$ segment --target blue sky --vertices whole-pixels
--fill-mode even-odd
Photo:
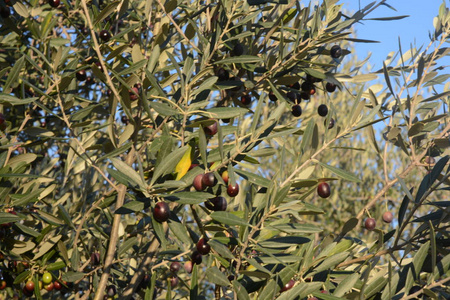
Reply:
[[[367,39],[380,41],[380,43],[372,44],[356,43],[356,51],[359,59],[365,58],[369,52],[373,52],[369,63],[376,69],[382,68],[382,63],[390,51],[398,51],[398,39],[400,35],[403,51],[409,49],[412,44],[418,48],[423,45],[426,47],[430,41],[429,36],[429,32],[434,32],[433,19],[438,13],[442,0],[390,0],[386,2],[397,10],[397,12],[385,6],[381,6],[369,15],[370,18],[381,17],[387,17],[405,15],[410,15],[410,17],[401,20],[389,21],[364,21],[363,24],[358,24],[355,28],[357,31],[357,37],[363,39]],[[353,12],[357,11],[360,3],[361,9],[375,0],[343,0],[338,3],[343,3],[345,8]],[[450,65],[450,59],[446,59],[446,64]]]

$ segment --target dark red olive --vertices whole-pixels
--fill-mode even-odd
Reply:
[[[110,35],[109,31],[105,30],[101,30],[103,31],[100,31],[99,35],[102,40],[102,41],[107,42],[108,42],[111,37],[111,33]]]
[[[331,118],[327,127],[329,128],[327,129],[331,129],[335,126],[335,122],[334,118]]]
[[[194,188],[198,191],[201,191],[205,189],[207,187],[203,184],[203,180],[204,174],[198,174],[194,179],[193,184]]]
[[[139,96],[138,97],[139,93],[139,89],[137,87],[133,87],[129,92],[130,100],[133,101],[137,100]]]
[[[170,271],[173,273],[177,273],[181,268],[181,264],[178,262],[172,262],[170,265]]]
[[[170,278],[170,282],[171,288],[175,288],[178,285],[179,281],[179,280],[177,276],[174,276]]]
[[[53,290],[54,288],[54,283],[52,282],[48,283],[50,284],[44,285],[44,288],[49,292]]]
[[[217,122],[215,122],[210,125],[204,127],[204,131],[206,135],[212,136],[216,134],[218,130],[218,126]]]
[[[202,255],[196,250],[195,249],[191,256],[192,263],[194,263],[198,265],[202,263]]]
[[[227,190],[227,192],[228,196],[232,197],[236,197],[234,196],[238,195],[239,191],[239,186],[237,182],[235,185],[236,186],[228,185]]]
[[[245,96],[244,94],[241,98],[241,102],[242,104],[247,106],[251,104],[251,96],[247,94]]]
[[[365,221],[365,228],[370,231],[374,230],[376,226],[376,220],[373,218],[367,218]]]
[[[165,222],[169,219],[170,211],[169,205],[167,203],[163,202],[158,202],[155,206],[155,207],[153,211],[153,217],[154,217],[156,221],[161,222],[159,223]]]
[[[121,117],[121,122],[126,125],[130,122],[129,121],[127,117],[127,115],[126,117],[125,115]]]
[[[281,289],[281,293],[282,292],[286,291],[290,289],[294,286],[295,282],[292,278],[288,283],[286,283],[284,287]]]
[[[76,76],[77,80],[81,81],[85,81],[87,77],[87,75],[85,70],[79,70],[76,74]]]
[[[335,91],[337,87],[336,85],[330,82],[327,82],[326,84],[326,88],[327,92],[331,93]]]
[[[29,292],[34,292],[35,285],[33,281],[31,280],[29,280],[25,285],[25,289]]]
[[[330,196],[331,190],[329,184],[326,182],[321,182],[318,184],[317,191],[318,195],[322,198],[328,198]]]
[[[202,183],[204,187],[212,187],[216,185],[217,181],[217,179],[215,177],[213,172],[208,172],[210,173],[205,173],[202,178]]]
[[[205,206],[210,210],[217,211],[225,211],[227,208],[227,203],[225,198],[220,196],[213,198],[205,202]]]
[[[91,264],[92,266],[96,266],[100,264],[100,254],[97,252],[92,252],[91,255],[91,260],[90,258]]]
[[[99,71],[103,72],[104,71],[102,66],[100,62],[98,60],[96,63],[95,61],[95,65]]]
[[[57,290],[61,290],[63,286],[62,285],[59,281],[55,281],[54,284],[54,289]]]
[[[55,8],[59,6],[60,4],[60,0],[49,0],[48,2],[50,6],[54,7]]]
[[[275,102],[276,100],[277,102],[277,98],[278,99],[276,95],[271,91],[270,93],[269,91],[269,98],[270,100]]]
[[[210,246],[204,238],[202,238],[197,242],[196,246],[197,250],[200,254],[205,255],[209,254],[211,248]]]
[[[391,223],[393,220],[393,216],[392,212],[388,211],[387,211],[383,214],[382,218],[385,223]]]
[[[292,115],[296,117],[300,117],[302,113],[302,109],[300,105],[298,104],[292,106],[292,112],[291,110]]]
[[[339,45],[335,45],[330,49],[330,53],[331,57],[332,57],[337,59],[338,58],[342,55],[342,50],[340,46]]]

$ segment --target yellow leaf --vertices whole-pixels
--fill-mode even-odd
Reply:
[[[192,147],[188,145],[188,148],[181,159],[178,163],[175,168],[176,178],[176,180],[179,180],[188,172],[190,165],[191,167],[192,159],[191,157]]]

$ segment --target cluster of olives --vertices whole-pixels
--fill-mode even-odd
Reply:
[[[364,225],[365,229],[369,230],[370,231],[374,230],[376,227],[376,221],[374,218],[370,217],[365,220]],[[392,222],[394,217],[392,213],[393,212],[387,211],[383,213],[382,218],[383,222],[387,223],[391,223]]]
[[[21,262],[17,261],[9,260],[7,264],[7,269],[0,269],[0,290],[4,290],[9,286],[15,286],[14,281],[14,274],[18,274],[29,268],[29,264],[24,261]],[[62,280],[52,278],[55,276],[50,272],[46,271],[43,272],[39,281],[39,289],[42,290],[44,289],[48,292],[54,291],[59,291],[65,288],[69,288],[68,283]],[[34,295],[36,286],[34,280],[30,277],[28,280],[24,281],[23,286],[21,287],[23,295],[30,297]],[[3,260],[3,254],[0,254],[0,256]]]
[[[299,118],[303,113],[301,105],[302,100],[310,100],[312,96],[316,94],[317,89],[316,84],[323,81],[308,74],[307,74],[303,81],[288,85],[284,87],[285,91],[285,95],[288,100],[293,103],[291,110],[292,115]],[[230,72],[222,67],[216,70],[215,74],[218,78],[218,83],[229,82],[238,82],[241,80],[236,77],[230,77]],[[252,102],[252,98],[250,94],[244,91],[239,97],[240,103],[244,106],[250,106]],[[337,59],[341,57],[342,53],[342,48],[338,45],[333,45],[329,51],[330,55],[333,59]],[[317,109],[318,116],[325,117],[328,115],[328,108],[326,104],[320,104]],[[231,52],[231,56],[237,56],[243,54],[243,44],[237,43]],[[323,89],[329,93],[335,92],[337,88],[336,84],[329,82],[323,83]],[[273,91],[268,91],[268,98],[275,103],[278,99]],[[334,119],[330,118],[329,124],[324,124],[330,129],[334,127],[335,123]],[[231,91],[240,91],[240,86],[228,89]],[[228,120],[222,120],[225,122]]]

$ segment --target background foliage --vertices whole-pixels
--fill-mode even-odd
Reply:
[[[2,279],[7,284],[0,294],[7,298],[22,296],[25,282],[35,281],[34,298],[101,299],[112,284],[118,291],[114,298],[219,299],[378,299],[449,298],[449,238],[448,234],[449,138],[448,106],[450,86],[446,67],[438,61],[449,54],[450,14],[444,1],[434,21],[435,31],[430,34],[430,44],[421,48],[400,49],[386,59],[382,70],[372,70],[352,52],[354,42],[370,43],[369,37],[354,37],[352,25],[369,18],[371,12],[387,1],[375,1],[353,14],[342,12],[338,0],[326,0],[317,5],[294,1],[183,1],[179,0],[99,1],[7,1],[1,1],[0,58],[1,113],[0,180]],[[195,244],[206,236],[212,251],[189,271],[170,272],[171,262],[189,263]],[[300,103],[303,115],[294,118],[289,92],[301,93],[294,84],[314,81],[316,93]],[[212,171],[219,184],[200,192],[191,186],[196,175]],[[38,282],[47,270],[55,281],[63,283],[64,289],[50,292],[39,288]],[[157,222],[152,214],[157,202],[168,202],[171,212],[168,222]],[[225,196],[228,209],[217,212],[207,208],[209,198]],[[221,175],[227,170],[230,184],[239,184],[239,195],[229,198]],[[331,185],[331,197],[324,199],[316,193],[320,181]],[[371,232],[363,228],[365,218],[376,218],[377,228]],[[342,56],[333,59],[329,50],[334,44],[342,47]],[[390,210],[396,219],[391,223],[382,223],[382,214]],[[323,103],[330,108],[325,118],[318,115],[316,109]],[[207,126],[218,124],[217,134],[208,134]],[[338,86],[333,94],[326,91],[327,82]],[[253,103],[244,106],[241,96],[250,95]],[[93,253],[100,253],[99,262],[91,259]],[[290,282],[295,284],[288,291],[281,289]],[[391,21],[397,18],[376,18],[380,21]]]

